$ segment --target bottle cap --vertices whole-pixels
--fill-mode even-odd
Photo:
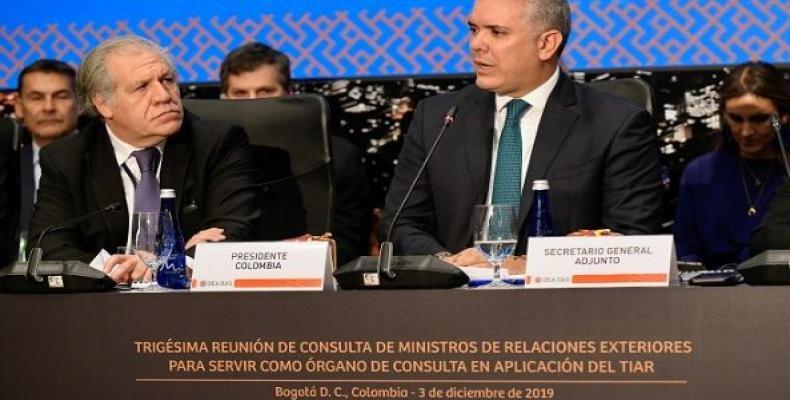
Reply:
[[[176,193],[174,189],[161,189],[160,192],[160,198],[174,198],[176,197]]]
[[[549,190],[550,186],[549,185],[549,181],[544,179],[545,180],[535,180],[533,181],[532,190]]]

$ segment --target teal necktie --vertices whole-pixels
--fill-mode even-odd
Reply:
[[[507,112],[505,121],[498,145],[493,188],[492,204],[513,204],[517,206],[520,204],[521,194],[522,140],[520,128],[520,118],[530,105],[525,100],[515,99],[508,102],[506,106]]]

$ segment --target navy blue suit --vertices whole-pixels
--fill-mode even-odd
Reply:
[[[557,84],[550,95],[540,122],[521,198],[520,220],[521,232],[517,253],[526,251],[525,222],[533,197],[531,186],[532,180],[547,179],[551,182],[550,199],[556,234],[563,235],[578,229],[607,228],[626,234],[649,234],[659,232],[662,207],[662,189],[655,125],[649,113],[634,104],[575,82],[562,73]],[[408,131],[386,202],[384,227],[388,226],[393,214],[440,129],[444,116],[453,105],[458,107],[457,117],[438,146],[393,232],[394,251],[399,254],[433,254],[444,251],[456,252],[472,246],[471,218],[474,205],[485,203],[489,184],[494,126],[495,98],[493,93],[471,85],[458,91],[428,98],[418,105]]]

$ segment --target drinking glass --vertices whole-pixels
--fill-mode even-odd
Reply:
[[[159,216],[159,231],[158,229],[156,252],[158,267],[160,267],[167,261],[174,249],[175,245],[175,241],[174,224],[172,216],[169,212],[161,212]],[[156,275],[154,275],[154,279],[156,280]]]
[[[491,205],[481,205],[475,206],[473,214],[474,240],[474,246],[493,266],[493,281],[489,285],[506,287],[508,285],[501,280],[501,266],[505,258],[513,254],[516,246],[518,234],[518,211],[516,206],[511,204],[495,204]]]
[[[166,235],[161,234],[172,228],[172,221],[167,213],[151,212],[136,212],[133,216],[133,233],[132,253],[138,257],[152,272],[152,276],[155,280],[157,267],[170,255],[168,248],[172,251],[172,246],[167,244]]]

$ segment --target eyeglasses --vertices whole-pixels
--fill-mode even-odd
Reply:
[[[730,123],[737,124],[742,124],[746,122],[750,124],[757,125],[766,125],[770,122],[771,114],[755,114],[748,116],[744,116],[736,114],[730,113],[725,113],[726,116]]]

